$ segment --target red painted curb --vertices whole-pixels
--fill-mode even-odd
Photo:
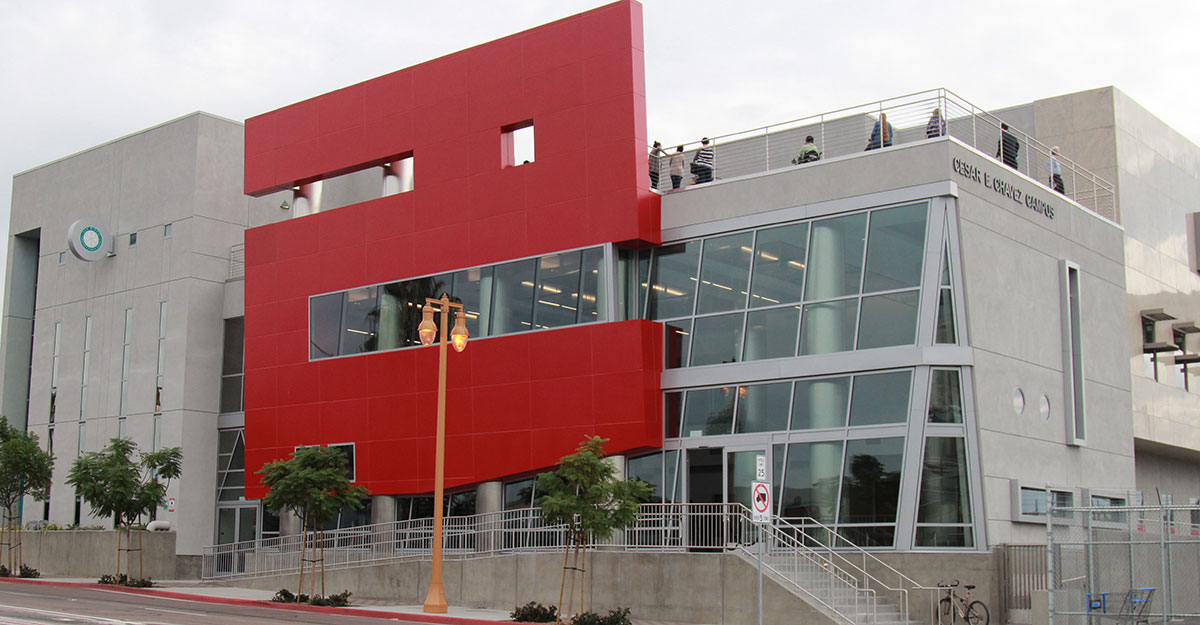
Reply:
[[[493,625],[506,622],[493,620],[420,613],[394,612],[379,610],[368,610],[354,607],[342,608],[256,600],[197,595],[167,590],[136,588],[96,583],[17,578],[0,578],[0,582],[20,584],[45,585],[94,589],[187,600],[199,602],[228,604],[330,614],[339,614],[370,618],[391,619],[448,625]]]

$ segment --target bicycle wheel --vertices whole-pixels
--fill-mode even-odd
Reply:
[[[966,616],[966,620],[969,625],[989,625],[990,618],[987,606],[982,602],[977,600],[970,603],[967,607]]]

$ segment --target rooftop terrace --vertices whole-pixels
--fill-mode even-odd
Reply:
[[[1001,119],[945,89],[935,89],[842,109],[735,133],[708,138],[715,151],[715,181],[797,166],[795,160],[810,134],[823,160],[856,154],[873,147],[872,133],[876,123],[884,116],[893,129],[890,146],[951,136],[1001,161]],[[1059,153],[1064,196],[1117,223],[1114,185]],[[1011,127],[1008,131],[1019,143],[1015,163],[1008,164],[1045,187],[1052,188],[1049,167],[1051,149],[1026,133]],[[688,170],[701,141],[692,141],[683,144],[667,144],[657,162],[658,192],[670,192],[672,188],[669,159],[679,145],[684,148],[685,163],[682,189],[697,182]],[[885,150],[890,144],[878,139],[875,144]]]

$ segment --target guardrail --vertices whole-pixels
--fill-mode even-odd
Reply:
[[[891,620],[880,616],[894,609],[897,621],[906,622],[909,609],[907,584],[917,583],[812,519],[775,520],[770,524],[753,524],[749,510],[740,504],[643,504],[638,521],[604,541],[590,541],[591,548],[601,550],[679,552],[684,551],[737,552],[761,565],[792,591],[804,597],[834,619],[844,623],[878,623]],[[432,519],[415,519],[324,532],[320,538],[310,533],[205,547],[201,575],[206,580],[235,579],[292,573],[299,569],[302,550],[323,549],[326,569],[429,559],[432,539]],[[444,557],[448,560],[461,560],[506,554],[561,551],[567,544],[565,526],[546,524],[538,508],[528,508],[444,519]],[[881,572],[895,576],[901,583],[883,581]]]
[[[1009,127],[1009,155],[1002,148],[1002,119],[945,89],[934,89],[707,139],[714,152],[714,180],[728,179],[779,169],[810,165],[813,161],[797,163],[807,137],[811,136],[822,161],[923,140],[951,136],[1027,175],[1049,189],[1056,189],[1050,168],[1053,150],[1025,132]],[[1062,154],[1055,156],[1060,166],[1063,195],[1110,220],[1119,221],[1115,197],[1115,186]],[[697,185],[699,177],[691,172],[691,164],[702,144],[699,140],[681,144],[666,144],[658,154],[651,146],[650,163],[652,188],[664,193]],[[676,175],[682,174],[680,185],[673,184],[671,157],[677,153],[682,156],[682,167],[674,167]],[[888,138],[881,136],[883,125],[875,125],[886,117],[890,129]],[[1013,139],[1018,150],[1012,154]]]

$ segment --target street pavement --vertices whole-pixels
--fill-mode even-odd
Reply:
[[[449,625],[482,625],[507,619],[508,613],[498,610],[480,610],[452,606],[447,615],[424,615],[420,606],[388,605],[374,601],[351,608],[317,608],[264,603],[275,593],[243,588],[199,585],[195,582],[157,582],[158,588],[133,591],[99,587],[90,579],[61,579],[25,580],[0,583],[0,625],[127,625],[260,625],[269,623],[326,624],[377,624],[382,620],[389,622],[438,623]]]

